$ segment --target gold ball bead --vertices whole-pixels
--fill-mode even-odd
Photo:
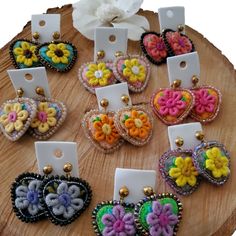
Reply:
[[[53,39],[58,40],[60,37],[60,33],[58,32],[54,32],[53,35]]]
[[[105,57],[105,53],[102,49],[101,51],[98,51],[97,54],[97,59],[103,59]]]
[[[109,105],[109,101],[108,100],[104,98],[104,100],[103,98],[100,102],[100,105],[104,108],[105,108]]]
[[[202,141],[204,138],[204,133],[202,131],[198,131],[195,133],[195,137],[200,141]]]
[[[124,198],[128,196],[129,195],[129,191],[127,187],[125,186],[124,186],[119,190],[119,194],[121,198]]]
[[[71,172],[73,167],[71,163],[66,163],[63,168],[64,172],[69,173]]]
[[[181,80],[175,80],[172,85],[173,88],[177,88],[181,86]]]
[[[145,187],[144,187],[143,191],[146,197],[147,196],[152,196],[154,193],[153,188],[149,186]]]
[[[37,40],[41,37],[40,36],[38,32],[34,32],[33,34],[33,38],[36,40]]]
[[[115,57],[119,57],[124,55],[122,51],[118,51],[115,53]]]
[[[40,95],[44,96],[44,89],[41,87],[37,87],[36,90],[35,90],[38,95]]]
[[[178,25],[178,31],[180,32],[184,31],[185,27],[184,25]]]
[[[43,173],[46,175],[50,174],[51,172],[52,174],[53,169],[51,165],[48,165],[43,168]]]
[[[22,97],[24,92],[22,88],[18,89],[17,90],[17,95],[18,97]]]
[[[122,95],[121,98],[122,102],[126,104],[127,106],[128,104],[130,99],[128,95]]]
[[[199,81],[199,78],[198,77],[194,75],[192,78],[192,82],[195,86]]]
[[[177,137],[175,141],[176,146],[179,147],[183,146],[184,142],[183,138],[179,137]]]

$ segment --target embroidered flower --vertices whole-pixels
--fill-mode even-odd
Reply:
[[[192,44],[190,40],[185,36],[183,36],[178,32],[168,32],[167,31],[166,36],[168,40],[169,45],[170,44],[172,49],[174,50],[175,54],[175,55],[179,55],[191,52],[192,50]]]
[[[178,187],[183,187],[187,184],[189,184],[191,186],[195,186],[197,182],[197,180],[196,176],[198,176],[198,173],[195,167],[194,167],[192,159],[189,157],[184,158],[180,157],[177,157],[174,162],[175,167],[173,167],[169,170],[169,174],[172,178],[176,179],[175,181]]]
[[[161,205],[162,204],[158,201],[154,201],[152,204],[152,212],[148,214],[146,219],[148,224],[151,226],[149,230],[150,235],[153,236],[172,236],[173,234],[173,229],[175,225],[176,225],[178,221],[178,217],[173,213],[171,204],[167,204]]]
[[[16,62],[21,63],[29,67],[33,65],[34,62],[38,62],[38,58],[37,57],[35,54],[36,46],[24,41],[20,43],[20,46],[16,47],[15,47],[13,51],[16,56]]]
[[[84,202],[80,197],[79,199],[80,193],[80,189],[79,187],[75,185],[70,185],[72,186],[68,187],[67,183],[63,182],[58,185],[56,192],[58,193],[50,193],[46,195],[45,200],[47,206],[52,207],[52,211],[56,216],[63,215],[64,218],[68,219],[72,217],[75,213],[75,212],[80,210],[84,206]]]
[[[161,115],[165,115],[178,116],[178,115],[182,109],[183,110],[187,105],[186,102],[182,100],[182,95],[180,91],[175,91],[170,89],[166,89],[163,93],[163,97],[162,95],[158,100],[158,104],[160,105],[160,109],[159,111]]]
[[[209,112],[210,113],[214,112],[215,105],[216,101],[216,98],[213,96],[209,94],[207,89],[201,89],[197,91],[192,90],[195,96],[195,108],[194,106],[195,111],[199,114],[201,114],[205,112]]]
[[[41,210],[43,210],[43,208],[39,201],[38,191],[40,187],[42,182],[38,180],[33,180],[29,182],[28,186],[24,185],[23,184],[17,187],[15,191],[16,197],[15,201],[15,205],[18,209],[23,210],[27,209],[30,215],[34,216],[35,215]]]
[[[62,43],[56,44],[52,43],[48,45],[48,49],[49,49],[46,53],[47,56],[52,59],[53,63],[57,64],[61,63],[66,64],[70,63],[68,59],[70,55],[70,51],[66,48],[66,44]]]
[[[19,103],[11,103],[13,104],[8,103],[4,106],[3,110],[3,114],[0,117],[0,122],[3,126],[6,132],[8,133],[12,133],[14,130],[19,131],[24,127],[24,124],[23,124],[27,119],[29,115],[28,111],[23,109],[22,110],[22,105]]]
[[[119,138],[120,136],[117,131],[115,127],[113,118],[109,117],[106,115],[102,114],[101,117],[97,117],[94,121],[93,125],[96,131],[95,130],[94,136],[95,140],[100,141],[98,142],[105,141],[110,144],[112,144],[116,142]]]
[[[31,125],[32,128],[37,128],[39,132],[44,133],[48,131],[50,127],[52,127],[56,125],[57,124],[57,120],[55,117],[57,112],[55,108],[53,107],[49,107],[47,102],[40,102],[38,105],[38,110],[36,116],[37,117],[33,119]]]
[[[126,59],[124,63],[125,67],[123,71],[123,75],[127,78],[128,78],[129,81],[133,83],[138,82],[138,81],[143,82],[145,81],[146,73],[146,69],[142,64],[141,65],[137,59],[132,59],[130,60]]]
[[[207,158],[205,162],[206,169],[210,170],[215,178],[219,178],[222,176],[226,176],[230,173],[229,166],[228,168],[229,161],[227,157],[221,153],[220,149],[216,147],[214,147],[212,148],[207,150],[206,153]]]
[[[93,64],[89,64],[88,69],[85,75],[89,79],[88,82],[90,85],[95,86],[99,86],[97,85],[104,86],[108,85],[109,79],[112,75],[112,74],[109,68],[107,68],[106,64],[102,62],[103,63]]]
[[[151,129],[151,124],[148,118],[147,114],[146,114],[142,112],[140,113],[136,110],[132,110],[131,112],[131,116],[125,115],[124,126],[128,129],[129,135],[135,138],[139,138],[143,139],[147,138]]]
[[[148,53],[149,54],[157,61],[161,61],[167,57],[167,49],[163,40],[162,37],[158,37],[157,35],[153,34],[149,34],[144,37],[144,46],[145,46]]]
[[[134,236],[136,232],[134,221],[134,217],[132,213],[125,213],[125,209],[121,205],[117,205],[113,207],[111,214],[105,214],[102,218],[102,222],[105,226],[104,230],[102,235],[107,236],[126,236],[124,235],[130,236]]]

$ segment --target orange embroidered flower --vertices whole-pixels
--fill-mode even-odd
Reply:
[[[146,114],[142,112],[141,113],[137,112],[139,111],[133,110],[131,112],[131,117],[127,117],[127,118],[124,123],[125,127],[128,129],[129,135],[135,138],[139,138],[143,139],[147,138],[151,129],[151,124]]]
[[[94,127],[96,131],[95,130],[94,136],[95,140],[100,141],[98,142],[105,141],[110,144],[112,144],[116,142],[119,138],[120,136],[117,131],[115,127],[113,118],[106,116],[108,115],[103,114],[99,117],[97,117],[93,124]]]

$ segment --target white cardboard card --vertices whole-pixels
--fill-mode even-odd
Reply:
[[[177,56],[167,58],[167,64],[169,81],[170,85],[176,80],[181,80],[181,87],[185,88],[189,88],[193,86],[192,82],[192,78],[194,75],[200,78],[200,66],[199,57],[197,52],[194,52],[190,53]]]
[[[38,141],[40,142],[35,142],[35,146],[36,156],[38,164],[38,169],[40,174],[44,176],[43,169],[45,166],[50,165],[53,167],[53,171],[50,175],[65,175],[63,168],[66,163],[71,163],[73,167],[72,169],[71,176],[75,177],[79,177],[78,165],[77,150],[77,144],[74,142],[47,141],[47,142],[44,141]]]
[[[9,76],[16,92],[18,88],[19,89],[22,88],[24,92],[23,97],[33,98],[38,97],[37,92],[36,94],[35,89],[38,87],[42,87],[44,90],[45,96],[49,98],[51,97],[50,91],[48,83],[47,75],[45,67],[37,67],[37,68],[17,69],[11,70],[7,70]]]
[[[153,188],[154,192],[156,192],[155,185],[156,187],[156,171],[152,170],[146,170],[130,169],[116,168],[115,175],[114,192],[113,199],[116,200],[120,200],[119,192],[120,188],[124,187],[125,185],[129,190],[129,194],[124,200],[125,202],[134,203],[136,204],[140,200],[144,198],[145,196],[143,192],[143,188],[149,186]]]
[[[32,15],[31,20],[31,31],[32,35],[36,32],[38,32],[40,36],[37,42],[41,43],[50,42],[53,40],[53,33],[55,32],[59,32],[60,34],[60,27],[61,15],[59,14],[41,14],[39,15]],[[32,40],[34,41],[35,40],[32,36]]]
[[[129,96],[129,92],[128,87],[126,82],[122,83],[121,83],[103,87],[101,88],[96,88],[95,91],[97,97],[97,101],[98,105],[100,111],[103,111],[105,109],[100,105],[100,101],[105,98],[109,101],[109,104],[107,108],[106,107],[106,111],[116,111],[119,109],[126,107],[126,106],[122,101],[121,99],[122,95],[127,95],[130,97],[128,106],[129,105],[130,107],[132,104],[131,97]]]
[[[94,61],[98,60],[97,59],[97,52],[103,50],[105,53],[105,57],[101,60],[105,61],[114,60],[115,58],[115,54],[118,50],[119,51],[123,52],[125,56],[127,49],[127,45],[128,37],[127,39],[128,31],[126,28],[120,28],[104,27],[100,27],[95,29],[95,37],[94,56]]]
[[[195,136],[196,131],[202,131],[202,126],[200,122],[195,122],[193,123],[184,124],[169,126],[168,129],[168,134],[171,150],[174,150],[178,148],[175,143],[176,138],[180,137],[183,138],[184,142],[183,146],[180,148],[185,149],[193,149],[202,142],[198,140],[197,140]]]
[[[171,7],[159,8],[158,10],[158,14],[160,25],[160,32],[161,32],[165,29],[171,29],[175,31],[178,31],[178,26],[181,25],[185,26],[185,11],[184,7],[176,6],[175,7]],[[183,33],[184,33],[184,31],[180,32]]]

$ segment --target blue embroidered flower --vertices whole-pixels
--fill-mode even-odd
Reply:
[[[15,205],[18,209],[23,210],[27,209],[30,215],[34,216],[35,215],[41,210],[43,210],[43,208],[39,201],[38,192],[38,190],[42,182],[42,181],[37,180],[33,180],[31,181],[30,181],[28,186],[24,185],[19,185],[21,186],[17,187],[15,192],[16,194]]]
[[[71,218],[74,214],[84,206],[84,202],[80,197],[79,199],[80,193],[80,189],[77,185],[72,185],[68,187],[67,183],[63,182],[62,181],[57,188],[57,193],[50,193],[46,196],[45,201],[47,205],[47,206],[52,207],[52,212],[56,215],[63,215],[63,217],[67,219]]]

